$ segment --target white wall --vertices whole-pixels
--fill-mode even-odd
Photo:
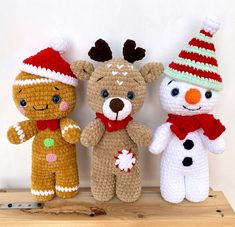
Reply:
[[[96,39],[101,37],[107,40],[113,50],[114,56],[121,57],[122,45],[127,38],[134,38],[139,45],[145,47],[147,51],[147,56],[139,65],[149,61],[160,61],[165,65],[175,58],[179,52],[199,29],[203,18],[208,15],[216,15],[221,19],[222,27],[215,37],[215,41],[220,69],[224,82],[224,89],[221,94],[221,99],[214,111],[215,115],[220,118],[227,127],[226,137],[227,149],[225,153],[219,156],[209,154],[210,158],[210,169],[211,187],[218,190],[223,190],[235,209],[235,106],[234,102],[235,94],[235,5],[233,0],[228,1],[214,0],[179,0],[175,1],[165,0],[95,0],[23,0],[8,0],[0,2],[0,90],[0,120],[1,124],[0,133],[0,187],[7,188],[16,188],[29,187],[30,183],[31,161],[31,141],[18,145],[12,145],[7,141],[6,132],[9,126],[24,119],[15,107],[12,99],[11,88],[14,78],[18,72],[18,65],[25,58],[46,47],[51,38],[60,35],[67,39],[70,43],[71,49],[65,56],[68,60],[85,59],[90,60],[87,55],[89,49]],[[160,107],[158,93],[160,80],[149,87],[145,105],[136,118],[144,122],[153,129],[166,120],[166,115]],[[159,185],[159,157],[151,155],[146,149],[142,151],[143,185]],[[81,81],[77,89],[78,99],[77,107],[72,116],[83,127],[94,118],[94,113],[88,108],[86,100],[86,84]],[[78,144],[79,163],[81,186],[89,185],[90,152]]]

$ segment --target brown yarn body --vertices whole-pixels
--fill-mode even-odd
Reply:
[[[125,202],[132,202],[137,200],[141,193],[140,170],[138,147],[149,145],[152,137],[150,129],[134,120],[130,120],[126,128],[116,131],[108,132],[100,119],[95,119],[88,124],[84,129],[81,135],[81,143],[87,147],[93,147],[92,160],[91,183],[91,190],[94,198],[100,201],[108,201],[116,194],[119,199]],[[131,109],[130,116],[138,111],[143,104],[146,91],[146,83],[153,81],[161,73],[163,69],[162,65],[158,63],[151,63],[147,64],[138,70],[130,63],[122,59],[113,59],[103,63],[94,70],[93,66],[89,63],[84,61],[79,61],[72,64],[71,68],[74,74],[81,79],[88,79],[88,100],[89,104],[94,111],[99,113],[103,113],[103,105],[106,99],[100,96],[102,89],[107,89],[110,98],[116,97],[128,99],[127,94],[130,91],[134,92],[135,96],[131,101]],[[128,172],[116,167],[115,162],[119,151],[128,150],[135,154],[136,161],[135,164]]]
[[[69,198],[77,194],[79,182],[76,158],[76,153],[75,144],[80,138],[80,129],[72,119],[67,118],[68,113],[72,111],[75,106],[75,88],[69,85],[63,84],[59,82],[54,82],[46,84],[40,84],[17,86],[13,86],[13,96],[17,107],[20,107],[19,102],[22,98],[26,100],[27,104],[24,109],[24,115],[31,120],[20,122],[16,126],[12,126],[8,131],[8,138],[11,143],[16,144],[22,143],[35,136],[32,147],[32,173],[31,180],[32,190],[39,192],[44,192],[39,194],[33,193],[37,200],[42,201],[46,201],[50,200],[56,195],[62,198]],[[41,131],[37,126],[37,120],[51,120],[53,119],[58,119],[58,128],[54,131],[47,128]],[[68,109],[61,111],[58,104],[52,103],[52,98],[55,94],[60,96],[62,101],[66,101],[68,105]],[[18,80],[38,78],[37,76],[25,73],[20,73],[17,77]],[[48,109],[44,111],[37,111],[32,107],[42,108],[46,106],[48,104]],[[46,157],[51,154],[57,158],[54,160],[50,160]],[[24,137],[20,139],[19,130],[20,130],[24,133]],[[74,127],[68,128],[69,125]]]

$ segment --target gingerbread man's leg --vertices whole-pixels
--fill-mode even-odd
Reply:
[[[132,168],[130,172],[127,172],[121,171],[118,169],[117,168],[117,173],[116,178],[117,176],[116,183],[116,192],[117,196],[121,201],[126,202],[133,202],[137,200],[140,197],[141,193],[141,188],[140,173],[138,164]]]
[[[56,180],[56,187],[55,185],[56,190],[56,194],[58,197],[65,198],[70,198],[76,195],[79,191],[79,182],[78,171],[77,167],[75,151],[74,152],[74,156],[69,158],[68,157],[64,157],[65,159],[63,165],[59,166],[55,174]]]
[[[54,173],[49,171],[46,169],[44,169],[42,165],[40,166],[34,162],[33,163],[32,169],[31,184],[31,192],[35,198],[39,201],[48,201],[54,198],[55,196],[55,177]]]

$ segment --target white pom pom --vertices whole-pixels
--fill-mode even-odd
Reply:
[[[54,50],[59,52],[61,54],[66,52],[68,48],[68,44],[64,39],[60,38],[54,38],[54,39],[50,41],[50,45],[49,46],[54,49]]]
[[[216,33],[220,26],[220,24],[218,20],[210,18],[207,17],[203,22],[202,26],[202,30],[203,29],[207,32],[208,32],[213,35],[214,34]]]

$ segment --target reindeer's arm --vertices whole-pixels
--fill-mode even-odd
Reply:
[[[10,127],[7,133],[8,140],[13,144],[19,144],[24,142],[28,140],[37,134],[37,130],[38,132],[36,125],[36,121],[30,120],[25,120],[27,121],[20,122]]]
[[[157,128],[157,129],[154,134],[153,142],[152,143],[149,147],[149,150],[150,152],[155,154],[159,154],[164,151],[173,135],[170,128],[171,124],[170,123],[166,123]]]
[[[60,126],[62,137],[69,143],[73,144],[80,140],[81,131],[79,126],[76,123],[76,122],[71,119],[67,118],[62,118],[60,121]]]
[[[105,127],[103,123],[98,119],[94,119],[96,120],[91,121],[84,129],[81,135],[81,142],[84,146],[88,147],[92,147],[98,144],[98,143],[102,137],[105,131]]]
[[[152,137],[152,135],[151,130],[142,124],[133,120],[131,121],[130,121],[126,128],[129,135],[132,140],[139,146],[147,146],[151,143]]]

